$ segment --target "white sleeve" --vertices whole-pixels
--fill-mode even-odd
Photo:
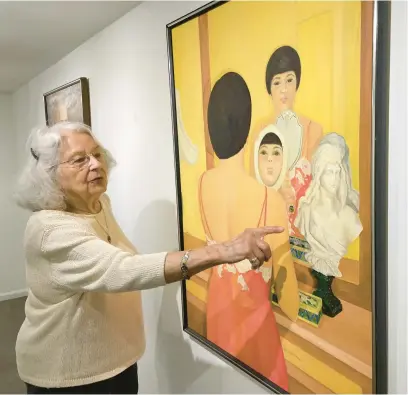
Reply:
[[[100,239],[84,226],[69,224],[46,227],[41,241],[41,256],[51,264],[51,279],[58,285],[75,292],[93,291],[98,292],[121,292],[147,289],[166,285],[164,274],[164,265],[167,253],[165,252],[152,254],[136,255],[124,251]]]

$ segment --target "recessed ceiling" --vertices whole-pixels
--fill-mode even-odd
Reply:
[[[140,1],[47,1],[42,2],[32,1],[10,1],[6,2],[0,1],[0,92],[13,92],[72,51],[84,42],[141,3]]]

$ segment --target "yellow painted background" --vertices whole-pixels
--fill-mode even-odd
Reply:
[[[245,79],[251,93],[253,107],[251,130],[246,149],[246,164],[249,172],[252,159],[253,142],[260,127],[273,116],[273,107],[265,86],[265,70],[269,57],[276,48],[283,45],[292,45],[298,52],[301,60],[302,74],[294,110],[322,125],[324,133],[335,132],[344,136],[350,149],[353,186],[359,190],[359,130],[360,108],[360,45],[361,23],[360,2],[318,2],[285,1],[281,2],[230,2],[210,11],[208,17],[211,85],[228,70],[238,72]],[[205,169],[205,153],[198,18],[196,18],[172,30],[175,87],[179,92],[185,130],[194,144],[200,149],[197,163],[193,166],[181,160],[181,186],[182,192],[184,231],[204,241],[205,236],[201,223],[198,200],[198,180]],[[350,246],[346,257],[359,260],[359,239]]]

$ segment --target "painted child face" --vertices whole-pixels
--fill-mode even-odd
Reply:
[[[266,186],[271,187],[276,183],[279,177],[282,170],[283,159],[283,155],[282,146],[275,144],[264,144],[260,146],[258,153],[258,165],[260,176],[263,182]]]
[[[341,170],[339,164],[333,164],[329,163],[326,167],[322,174],[321,179],[321,184],[322,188],[326,190],[329,194],[336,194],[340,184],[340,172]]]
[[[292,110],[294,104],[296,93],[296,89],[297,81],[295,73],[292,71],[288,71],[274,76],[271,83],[271,93],[273,104],[275,108],[275,112],[279,114],[283,111],[288,110]]]

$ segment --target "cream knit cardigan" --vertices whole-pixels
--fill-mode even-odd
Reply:
[[[26,276],[28,292],[25,310],[26,318],[19,332],[16,345],[17,367],[22,380],[33,385],[51,388],[83,385],[106,379],[118,374],[137,361],[144,352],[145,342],[140,290],[165,285],[164,264],[166,253],[139,255],[119,227],[112,213],[109,200],[106,195],[101,198],[103,211],[94,215],[81,215],[58,211],[46,210],[33,213],[28,222],[25,235]],[[110,231],[112,245],[108,243],[106,229]]]

